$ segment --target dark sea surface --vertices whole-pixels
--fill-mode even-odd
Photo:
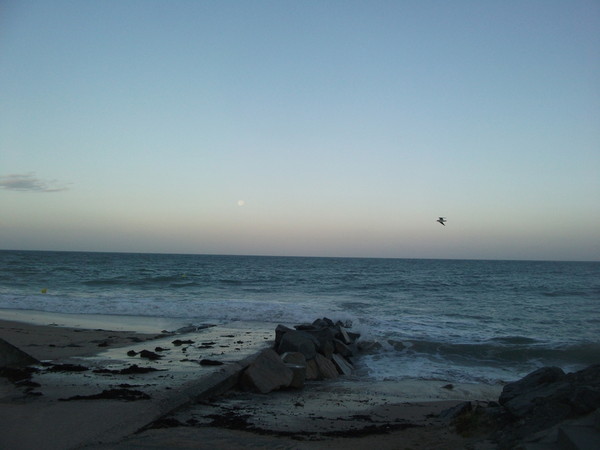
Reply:
[[[323,317],[350,322],[365,340],[377,341],[381,347],[361,357],[358,366],[358,376],[373,379],[435,379],[453,382],[474,382],[495,383],[514,380],[541,366],[554,364],[570,372],[600,361],[600,262],[550,262],[283,257],[4,251],[0,251],[0,308],[83,314],[148,316],[180,319],[184,324],[226,323],[232,321],[267,322],[291,325]]]

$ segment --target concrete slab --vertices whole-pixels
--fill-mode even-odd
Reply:
[[[82,357],[59,361],[51,361],[53,365],[39,366],[40,372],[34,375],[30,381],[40,384],[27,395],[16,389],[11,393],[4,390],[0,410],[0,447],[15,449],[43,448],[48,449],[67,449],[116,442],[166,414],[197,400],[217,395],[235,384],[240,373],[260,351],[271,345],[274,334],[272,323],[250,327],[246,323],[214,327],[191,333],[166,336],[160,339],[109,350],[92,357]],[[141,392],[151,398],[131,401],[117,399],[104,399],[86,400],[81,398],[115,389]],[[86,367],[84,371],[55,371],[55,364],[70,364]],[[132,366],[157,370],[149,373],[121,373]],[[162,356],[155,360],[139,357],[143,349]],[[203,359],[219,365],[204,365]]]

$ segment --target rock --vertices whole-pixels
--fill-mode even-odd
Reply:
[[[303,331],[317,339],[317,350],[329,360],[334,351],[334,345],[333,341],[335,337],[333,330],[330,328],[322,328],[318,329],[307,329]]]
[[[88,367],[77,364],[63,363],[65,364],[52,364],[46,371],[53,372],[66,372],[64,373],[73,372],[82,372],[90,370]]]
[[[17,368],[39,363],[39,361],[6,341],[0,338],[0,367],[8,367]]]
[[[104,390],[98,394],[84,396],[78,395],[67,398],[59,398],[59,401],[88,400],[109,399],[121,400],[126,401],[147,400],[151,398],[148,394],[138,390],[126,389],[120,388],[122,389],[112,389]]]
[[[335,337],[343,342],[344,344],[349,345],[353,344],[354,340],[351,338],[343,327],[338,326],[337,328],[336,326],[336,332]]]
[[[337,369],[333,363],[322,355],[317,353],[314,359],[317,365],[319,370],[320,378],[325,379],[333,379],[339,376]]]
[[[311,359],[306,361],[306,379],[312,381],[321,379],[319,368],[315,360]]]
[[[325,317],[324,318],[313,321],[312,326],[316,328],[327,328],[334,327],[335,325],[333,321]]]
[[[360,334],[360,333],[347,332],[348,335],[353,342],[357,342],[361,335]]]
[[[157,353],[147,350],[143,350],[139,353],[140,357],[152,360],[156,360],[162,358],[162,356],[157,354]]]
[[[303,353],[307,360],[312,359],[315,357],[319,343],[317,339],[311,335],[305,332],[292,330],[283,335],[276,351],[280,354],[287,352],[298,352]]]
[[[220,361],[213,360],[207,359],[203,359],[199,361],[199,364],[203,366],[214,366],[223,365],[224,363]]]
[[[140,367],[135,364],[132,365],[126,368],[120,370],[119,373],[128,375],[135,374],[141,374],[158,371],[159,369],[154,368],[150,367]]]
[[[382,346],[379,342],[375,341],[360,341],[358,342],[357,343],[357,347],[359,351],[364,352],[374,352],[381,349],[383,347]]]
[[[289,364],[298,365],[306,367],[306,361],[305,355],[299,352],[287,352],[283,354],[282,353],[281,358],[284,363]]]
[[[190,325],[179,328],[172,333],[183,334],[190,333],[199,331],[198,330],[198,327],[193,325]]]
[[[285,366],[292,370],[293,374],[292,380],[289,385],[289,387],[297,389],[303,389],[306,378],[306,364],[302,365],[292,364],[286,363]]]
[[[600,408],[600,365],[594,365],[578,372],[566,374],[560,369],[555,367],[548,367],[537,370],[516,382],[506,385],[499,400],[509,415],[510,419],[509,423],[502,431],[500,439],[503,448],[516,447],[515,443],[544,432],[552,428],[560,427],[569,421],[591,414]]]
[[[459,403],[458,405],[449,408],[444,410],[437,416],[441,419],[454,419],[459,416],[468,412],[472,411],[473,407],[471,401],[467,401]]]
[[[320,353],[328,359],[331,359],[333,354],[335,350],[333,341],[326,341],[322,342],[318,349],[319,353]]]
[[[342,356],[338,354],[332,354],[332,360],[339,374],[346,375],[351,375],[353,371],[352,365]]]
[[[563,370],[557,367],[543,367],[529,374],[523,378],[515,382],[507,384],[504,388],[499,398],[499,403],[503,405],[516,397],[520,396],[549,383],[553,383],[564,378],[565,374]]]
[[[293,380],[294,375],[292,369],[286,366],[277,353],[271,349],[266,349],[253,361],[243,373],[240,382],[243,389],[250,390],[255,390],[261,393],[267,393],[283,387],[288,387]]]
[[[333,342],[334,348],[334,352],[339,354],[345,357],[349,357],[353,355],[353,353],[351,349],[345,344],[341,341],[337,339],[334,339]]]
[[[283,325],[279,324],[276,328],[275,333],[275,348],[279,348],[278,347],[284,334],[294,331],[294,329],[292,329]]]

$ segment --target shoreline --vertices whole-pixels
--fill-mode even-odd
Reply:
[[[183,319],[169,319],[151,316],[106,315],[100,314],[80,314],[60,313],[32,310],[10,309],[0,308],[0,320],[5,320],[35,325],[49,325],[70,328],[97,329],[109,329],[109,331],[123,331],[141,333],[158,333],[164,330],[175,330],[190,323]]]
[[[438,419],[439,412],[466,402],[484,403],[498,399],[500,386],[446,384],[442,381],[415,380],[395,381],[364,381],[349,376],[331,381],[310,382],[302,390],[284,390],[265,395],[226,389],[198,404],[187,399],[202,378],[220,377],[223,369],[206,372],[193,362],[178,362],[179,348],[170,348],[173,363],[126,358],[125,353],[130,349],[152,348],[173,341],[174,334],[146,333],[127,330],[127,321],[98,322],[98,316],[87,322],[83,317],[31,312],[10,314],[0,309],[0,337],[39,360],[112,369],[134,362],[142,367],[151,366],[167,372],[154,376],[140,376],[133,380],[116,376],[85,374],[36,375],[31,379],[42,386],[28,393],[0,378],[0,411],[16,420],[6,421],[0,430],[0,443],[17,449],[39,444],[34,438],[55,431],[62,424],[82,420],[79,441],[71,436],[57,434],[55,448],[73,448],[84,442],[97,448],[196,448],[199,442],[218,447],[239,448],[288,445],[294,448],[346,448],[358,445],[385,448],[408,448],[426,443],[429,448],[462,448],[475,438],[458,435],[449,420]],[[237,327],[219,326],[180,336],[198,341],[212,340],[211,353],[234,368],[237,360],[249,357],[265,346],[274,335],[274,329],[247,331],[240,322]],[[82,393],[88,395],[108,387],[126,383],[151,394],[154,399],[128,402],[107,399],[84,402],[59,402],[60,398]],[[121,433],[115,442],[108,430],[98,426],[117,411],[133,420],[129,428],[117,420],[113,427],[122,427]],[[160,428],[152,425],[161,417],[184,426]],[[188,427],[196,418],[209,416],[222,418]],[[228,422],[234,409],[242,419],[235,426]],[[248,348],[237,352],[241,337],[248,340]],[[151,411],[145,424],[138,405]],[[100,328],[83,328],[83,324],[101,324]],[[398,447],[399,438],[407,447]],[[108,330],[114,323],[119,330]],[[161,406],[156,412],[153,404]]]

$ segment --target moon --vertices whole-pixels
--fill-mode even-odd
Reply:
[[[238,199],[237,204],[239,207],[243,207],[245,205],[245,201],[243,200],[239,200]]]

